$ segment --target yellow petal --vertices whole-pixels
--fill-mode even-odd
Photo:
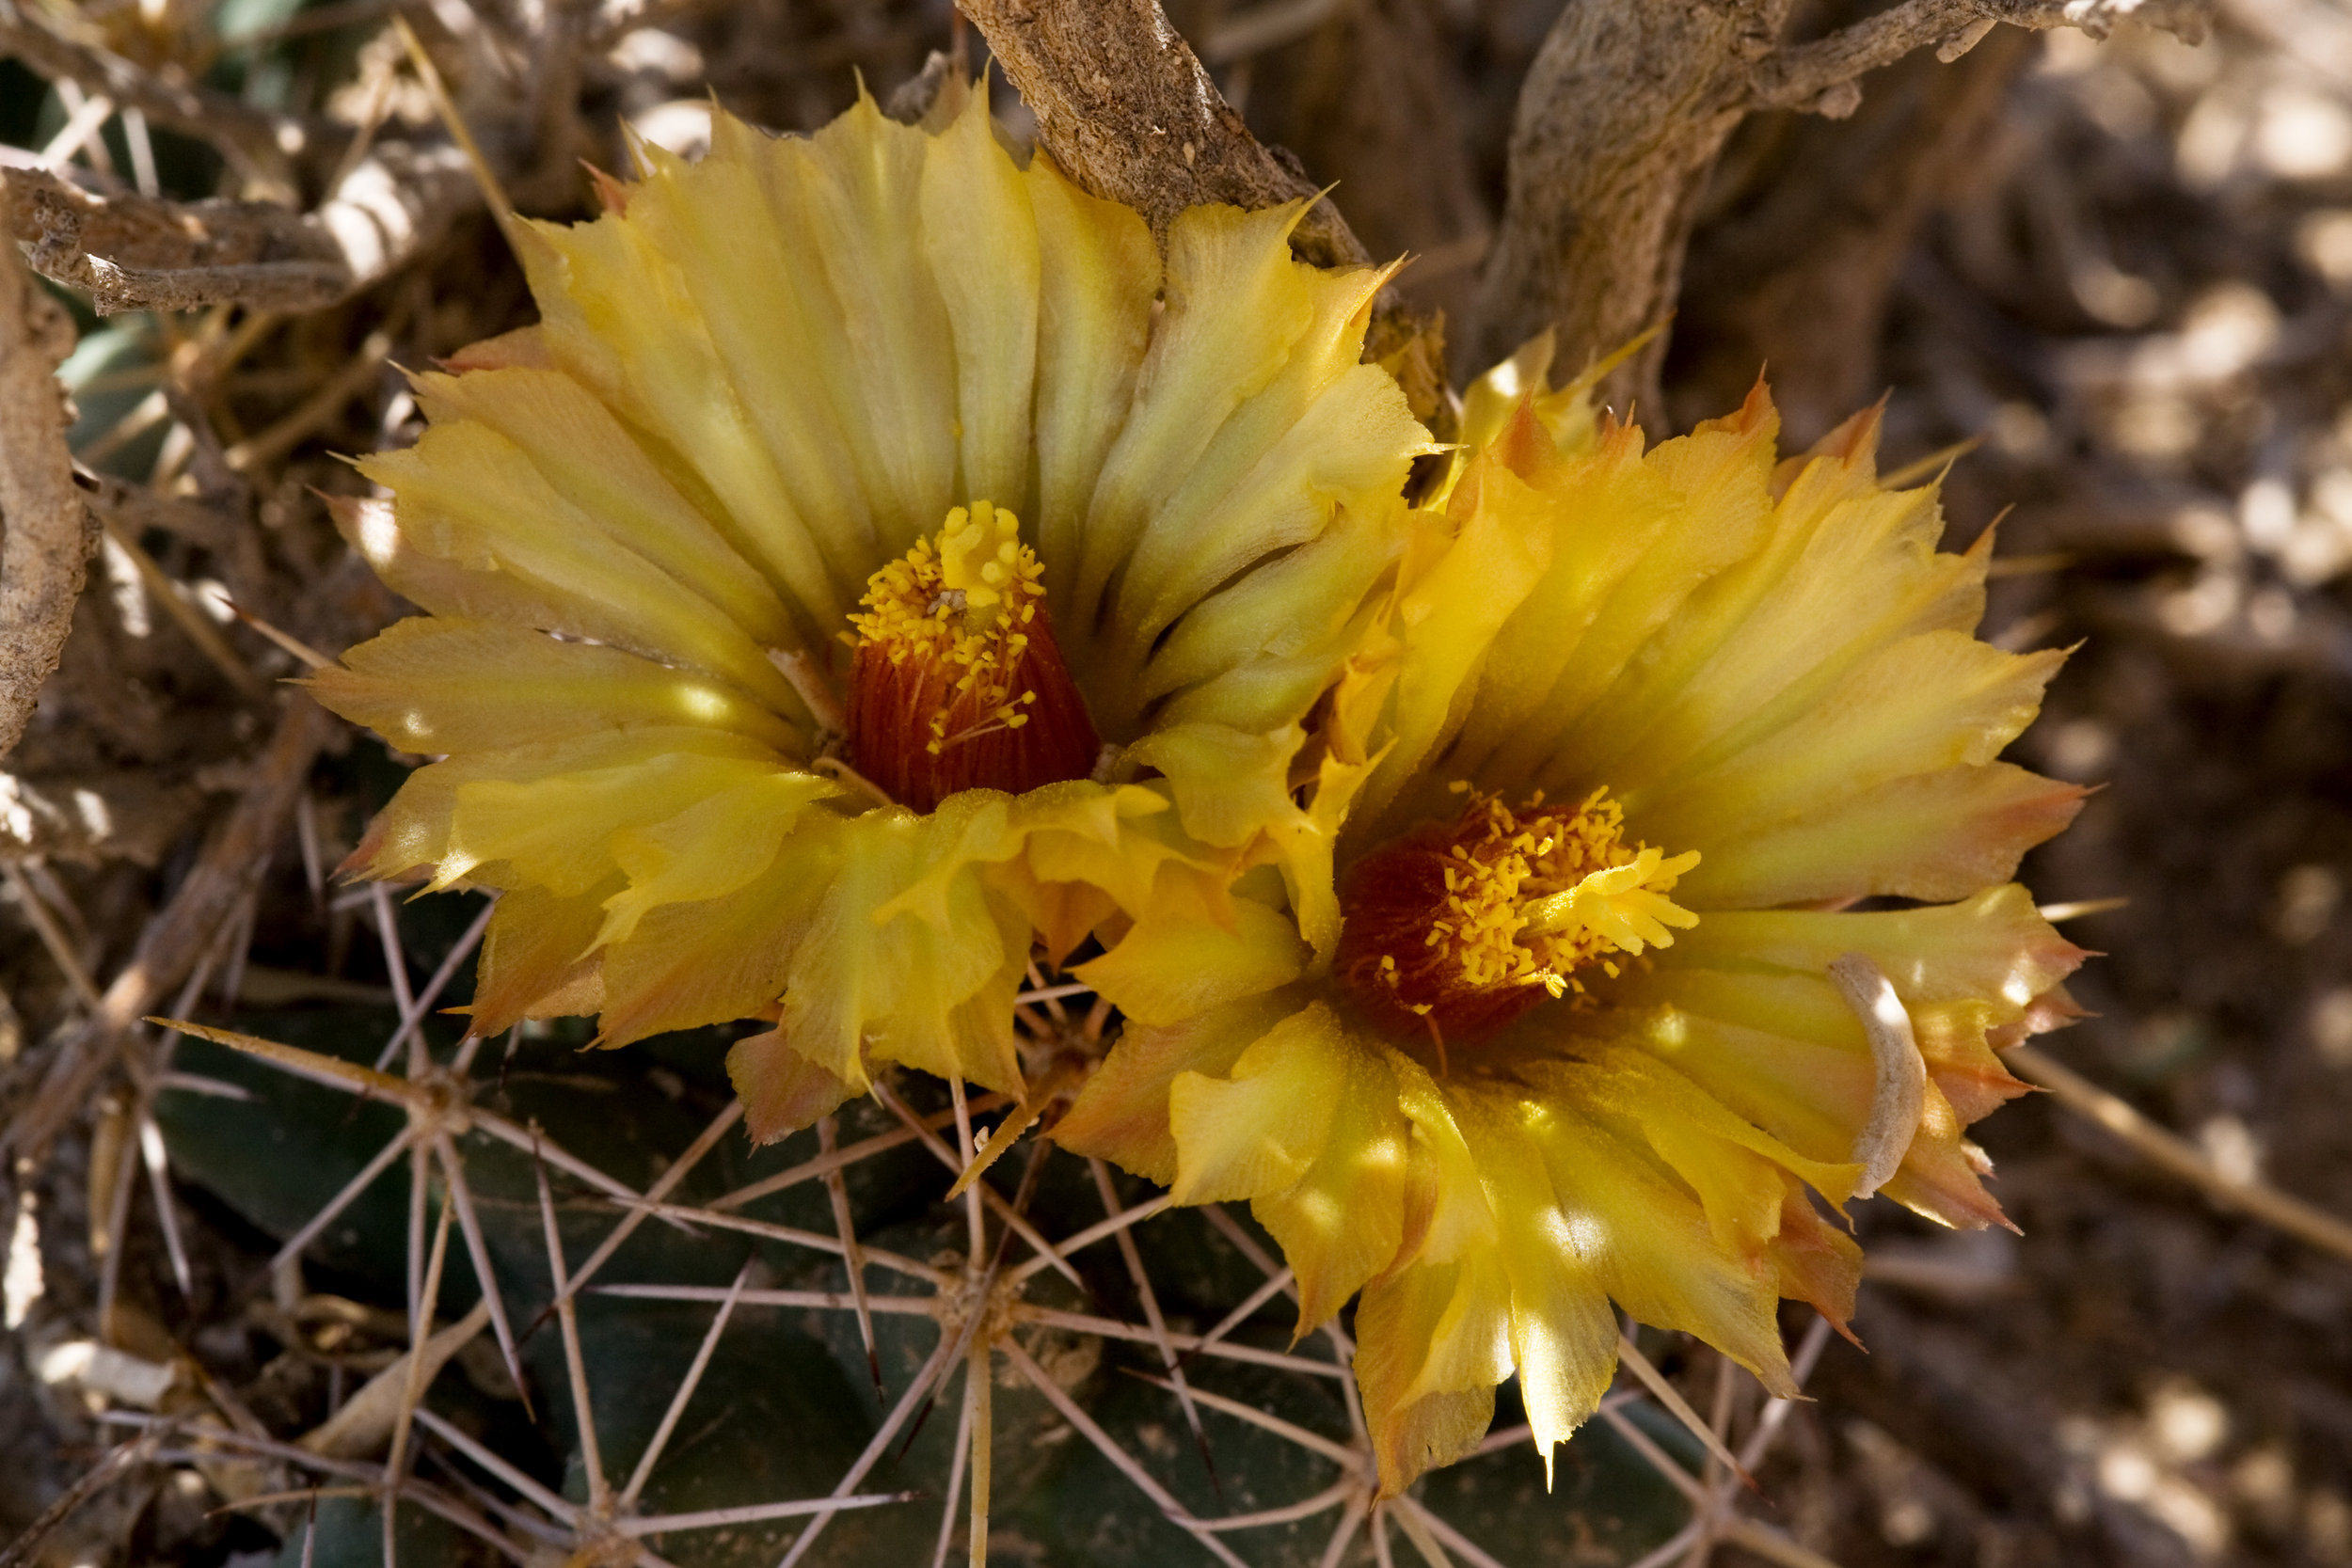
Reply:
[[[1314,313],[1275,378],[1231,419],[1145,523],[1119,588],[1124,633],[1145,646],[1189,607],[1263,556],[1307,542],[1329,526],[1337,507],[1353,497],[1394,497],[1402,490],[1412,457],[1430,447],[1394,379],[1359,357],[1369,309],[1385,275],[1372,271],[1319,275],[1304,270],[1296,274]]]
[[[1166,797],[1143,786],[1104,787],[1075,782],[1028,792],[1012,806],[1010,831],[1019,840],[1019,854],[987,866],[988,881],[1026,911],[1053,962],[1061,964],[1085,939],[1120,911],[1147,909],[1164,874],[1201,879],[1198,847],[1177,843]]]
[[[2010,883],[1947,905],[1895,911],[1847,912],[1791,911],[1726,911],[1706,916],[1665,962],[1679,966],[1769,964],[1793,971],[1820,974],[1842,952],[1861,952],[1892,978],[1907,1006],[1985,998],[2020,1009],[2074,971],[2087,955],[2042,919],[2025,887]]]
[[[855,409],[848,420],[874,450],[881,470],[866,481],[881,518],[927,530],[955,503],[957,384],[951,325],[930,260],[906,239],[910,217],[919,222],[925,167],[945,140],[890,119],[863,93],[851,108],[804,141],[789,137],[772,144],[784,157],[775,166],[798,166],[800,206],[788,207],[782,180],[771,182],[779,214],[803,223],[839,313],[850,352],[850,379],[835,388]],[[974,201],[1017,202],[1018,194],[1000,184],[969,193]],[[885,526],[882,543],[892,554],[913,542],[913,531],[897,536]],[[1026,214],[1008,212],[1002,221],[1012,227],[1027,221]],[[1017,510],[1027,497],[991,497]],[[1005,367],[981,367],[981,374],[999,373]]]
[[[1299,1180],[1328,1142],[1352,1048],[1341,1022],[1327,1006],[1316,1006],[1286,1017],[1240,1053],[1228,1076],[1213,1078],[1196,1070],[1176,1075],[1169,1088],[1169,1123],[1180,1155],[1171,1195],[1181,1204],[1246,1200],[1282,1191]]]
[[[924,253],[943,298],[954,351],[961,494],[998,499],[1017,508],[1025,503],[1032,446],[1030,417],[1038,351],[1041,262],[1038,221],[1030,207],[1029,184],[998,143],[984,91],[972,93],[962,113],[931,144],[919,179]]]
[[[1489,1205],[1503,1229],[1500,1256],[1509,1282],[1511,1351],[1534,1441],[1550,1471],[1551,1450],[1596,1411],[1614,1374],[1618,1331],[1604,1280],[1608,1234],[1576,1200],[1564,1201],[1545,1160],[1527,1107],[1505,1092],[1461,1092],[1450,1098],[1486,1184]]]
[[[415,448],[364,459],[361,470],[394,493],[398,526],[430,555],[505,571],[577,611],[580,625],[604,641],[722,675],[781,712],[798,712],[798,697],[750,636],[717,606],[612,538],[542,477],[520,448],[483,424],[462,421],[431,426]]]
[[[395,877],[421,866],[432,866],[443,886],[462,877],[494,886],[507,886],[518,880],[483,863],[485,857],[455,854],[455,816],[462,789],[485,782],[526,784],[648,767],[672,757],[686,759],[679,767],[736,765],[756,770],[772,770],[781,761],[758,744],[723,732],[645,725],[628,729],[587,730],[568,736],[456,755],[414,771],[373,824],[345,867],[377,877]],[[576,848],[603,866],[590,880],[599,879],[613,868],[607,847],[592,843]]]
[[[1863,1273],[1862,1248],[1846,1232],[1823,1221],[1802,1193],[1790,1189],[1786,1195],[1779,1230],[1770,1250],[1777,1274],[1780,1295],[1812,1305],[1842,1333],[1853,1316],[1856,1293]]]
[[[1172,723],[1148,736],[1134,749],[1134,760],[1163,774],[1186,832],[1204,845],[1236,850],[1242,863],[1270,858],[1281,867],[1300,936],[1324,951],[1335,942],[1340,920],[1332,872],[1337,830],[1361,770],[1324,764],[1321,787],[1310,808],[1295,805],[1292,768],[1307,739],[1295,723],[1255,735],[1213,722]]]
[[[1039,480],[1039,549],[1048,568],[1049,596],[1071,603],[1089,505],[1104,461],[1126,419],[1148,341],[1160,277],[1159,254],[1146,225],[1135,211],[1077,190],[1040,151],[1025,173],[1041,258],[1035,426]]]
[[[1165,1028],[1128,1028],[1050,1133],[1056,1142],[1075,1153],[1106,1159],[1164,1186],[1177,1180],[1179,1158],[1170,1115],[1170,1085],[1188,1073],[1210,1081],[1226,1078],[1244,1051],[1297,1010],[1297,997],[1277,991],[1233,1003]]]
[[[598,941],[608,944],[627,942],[648,912],[663,905],[722,898],[738,892],[766,866],[808,806],[841,792],[831,781],[805,772],[771,770],[714,788],[706,786],[694,801],[675,815],[619,829],[611,833],[612,853],[630,879],[627,891],[608,901],[608,920]],[[513,809],[527,812],[532,801],[518,797]],[[542,801],[543,811],[557,802]]]
[[[1827,798],[1777,825],[1708,847],[1703,863],[1684,879],[1680,890],[1696,908],[1758,908],[1823,900],[1891,895],[1936,902],[1961,898],[2010,879],[2026,850],[2058,834],[2075,817],[2090,791],[2047,780],[2004,762],[1899,777],[1855,795]]]
[[[1640,1043],[1747,1120],[1808,1159],[1826,1164],[1850,1161],[1869,1112],[1873,1076],[1871,1057],[1860,1026],[1827,981],[1807,975],[1730,974],[1677,969],[1659,973],[1613,1000],[1639,1033]]]
[[[1544,582],[1502,631],[1457,753],[1461,771],[1489,787],[1522,793],[1573,737],[1576,761],[1604,765],[1614,736],[1656,711],[1655,692],[1687,679],[1717,622],[1734,621],[1742,604],[1699,591],[1732,564],[1751,557],[1770,522],[1769,480],[1777,416],[1760,394],[1732,419],[1712,422],[1641,458],[1638,432],[1623,431],[1543,479],[1542,489],[1554,507],[1555,551]]]
[[[1479,1168],[1443,1086],[1413,1059],[1391,1048],[1384,1054],[1398,1085],[1398,1106],[1412,1126],[1411,1157],[1416,1169],[1404,1251],[1408,1259],[1434,1264],[1478,1257],[1496,1243],[1501,1233],[1482,1183]]]
[[[793,502],[794,489],[739,391],[681,267],[664,254],[653,230],[664,209],[657,186],[632,194],[631,208],[645,202],[635,222],[612,217],[569,228],[532,223],[518,226],[520,253],[543,314],[547,340],[562,369],[582,380],[673,454],[670,476],[709,495],[712,519],[815,625],[835,625],[856,600],[857,581],[829,562],[820,541]],[[708,161],[713,181],[735,178],[729,165]],[[742,349],[777,341],[772,335],[744,342],[729,336]],[[724,287],[726,279],[713,277],[706,288]]]
[[[1980,1184],[1986,1163],[1964,1144],[1963,1108],[1979,1115],[2023,1089],[1998,1063],[1992,1033],[2040,1017],[2035,1009],[2084,956],[2042,922],[2024,891],[2012,885],[1952,906],[1873,912],[1728,911],[1709,915],[1650,971],[1612,989],[1612,1003],[1644,1019],[1643,1043],[1743,1117],[1813,1160],[1833,1164],[1850,1158],[1871,1110],[1872,1069],[1862,1029],[1820,975],[1843,953],[1860,953],[1889,976],[1910,1018],[1930,1074],[1926,1104],[1890,1196],[1947,1224],[1998,1224],[1998,1210]]]
[[[1194,1070],[1176,1076],[1169,1088],[1169,1124],[1180,1152],[1172,1195],[1180,1203],[1251,1199],[1254,1214],[1279,1242],[1298,1278],[1300,1335],[1327,1319],[1365,1282],[1392,1264],[1403,1238],[1410,1127],[1398,1106],[1396,1082],[1381,1053],[1356,1039],[1331,1009],[1316,1004],[1283,1020],[1242,1052],[1226,1078],[1212,1078]]]
[[[772,764],[679,751],[626,766],[575,771],[520,782],[502,778],[475,779],[459,786],[452,815],[449,849],[436,873],[441,886],[485,865],[504,864],[499,881],[547,886],[561,895],[575,895],[606,879],[621,860],[616,836],[694,812],[713,798],[745,785],[758,791],[771,781],[804,781],[822,793],[827,786],[807,775],[782,772]],[[787,794],[799,794],[805,786],[783,783]]]
[[[326,500],[339,532],[388,586],[434,616],[511,624],[516,627],[561,632],[573,637],[594,637],[605,618],[540,591],[502,571],[476,568],[427,553],[403,532],[389,499],[338,497]]]
[[[1861,1171],[1852,1163],[1810,1160],[1730,1110],[1687,1076],[1641,1050],[1613,1044],[1575,1060],[1529,1069],[1535,1084],[1589,1110],[1621,1117],[1637,1129],[1662,1160],[1701,1197],[1718,1243],[1756,1251],[1777,1232],[1783,1183],[1772,1166],[1803,1180],[1836,1205],[1851,1194]]]
[[[1629,781],[1704,770],[1814,708],[1860,663],[1880,648],[1931,631],[1972,632],[1982,611],[1985,556],[1938,554],[1942,517],[1931,488],[1907,492],[1870,492],[1815,511],[1785,500],[1774,515],[1775,532],[1768,546],[1724,575],[1710,590],[1718,601],[1751,601],[1678,690],[1658,682],[1645,696],[1657,707],[1635,743],[1621,752],[1597,736],[1596,762]]]
[[[1569,1231],[1588,1237],[1607,1292],[1643,1323],[1692,1332],[1750,1370],[1781,1398],[1795,1396],[1776,1324],[1776,1274],[1764,1264],[1740,1259],[1718,1244],[1701,1207],[1673,1182],[1662,1168],[1632,1145],[1571,1109],[1547,1102],[1548,1115],[1529,1129],[1540,1148]]]
[[[1250,214],[1226,207],[1199,207],[1183,214],[1168,227],[1164,308],[1136,381],[1135,408],[1105,461],[1090,502],[1082,551],[1067,588],[1057,582],[1051,592],[1069,608],[1070,642],[1099,620],[1103,592],[1114,570],[1131,555],[1145,524],[1198,465],[1207,446],[1235,409],[1272,381],[1314,319],[1314,303],[1289,254],[1288,236],[1304,210],[1296,203]],[[1072,645],[1073,666],[1087,661],[1081,647]]]
[[[952,1072],[1003,1092],[1019,1093],[1022,1082],[1010,1037],[1010,990],[1025,969],[1029,931],[1009,904],[993,895],[975,867],[939,887],[927,916],[911,910],[886,918],[881,911],[921,879],[934,854],[952,847],[968,822],[947,813],[1002,809],[1003,798],[967,791],[928,819],[901,810],[873,811],[841,827],[840,865],[789,961],[784,1026],[794,1049],[862,1092],[868,1080],[863,1047],[870,1037],[875,1055],[947,1075]],[[1002,1014],[993,1022],[959,1011],[993,985]]]
[[[1847,798],[1891,780],[1947,768],[1988,764],[2038,713],[2042,689],[2064,658],[2060,651],[2011,656],[1957,631],[1938,630],[1894,642],[1864,660],[1804,715],[1705,773],[1625,782],[1620,799],[1645,832],[1677,843],[1725,842],[1778,824],[1823,802]]]
[[[743,1103],[746,1127],[755,1146],[771,1143],[815,1123],[854,1096],[852,1087],[791,1049],[780,1028],[739,1039],[727,1053],[728,1076]]]
[[[565,899],[541,888],[521,888],[501,895],[485,933],[469,1028],[491,1037],[504,1032],[522,1020],[596,1012],[602,1004],[601,957],[589,951],[602,916],[601,899],[612,884],[604,884]]]
[[[1300,1308],[1294,1335],[1300,1337],[1328,1320],[1368,1281],[1392,1267],[1403,1241],[1412,1126],[1401,1113],[1394,1078],[1383,1053],[1351,1038],[1343,1060],[1343,1069],[1330,1088],[1334,1105],[1326,1140],[1295,1184],[1256,1198],[1251,1212],[1276,1239],[1296,1274]]]
[[[1152,653],[1141,692],[1149,702],[1168,698],[1166,723],[1202,719],[1241,730],[1268,729],[1302,715],[1330,680],[1333,668],[1364,642],[1370,612],[1364,601],[1375,579],[1393,565],[1405,536],[1394,506],[1342,506],[1323,534],[1263,565],[1193,607]]]
[[[1380,814],[1467,719],[1468,705],[1497,636],[1538,584],[1554,558],[1558,539],[1547,501],[1499,462],[1481,457],[1452,504],[1450,531],[1428,559],[1407,562],[1394,615],[1399,649],[1393,689],[1380,733],[1386,750],[1364,790],[1359,838],[1372,841],[1393,832]],[[1416,799],[1428,795],[1429,778]]]
[[[882,461],[855,418],[830,394],[856,375],[842,315],[830,293],[798,176],[807,158],[803,144],[771,138],[723,112],[712,115],[712,153],[691,166],[665,162],[631,194],[628,218],[677,270],[674,286],[698,316],[669,358],[642,372],[634,401],[672,437],[680,458],[719,503],[728,528],[752,556],[782,568],[787,585],[820,584],[830,603],[842,604],[888,549],[877,513]],[[730,386],[701,388],[677,383],[698,362]],[[706,452],[690,438],[700,420],[713,420],[723,444]],[[744,493],[771,470],[777,489],[762,497]],[[765,453],[738,449],[755,436]]]
[[[1104,955],[1075,968],[1073,974],[1116,1004],[1129,1023],[1146,1026],[1176,1022],[1229,1002],[1286,986],[1303,971],[1309,952],[1289,920],[1278,911],[1248,898],[1231,899],[1221,911],[1204,908],[1200,898],[1172,889],[1152,901],[1140,920]]]
[[[1979,1148],[1964,1139],[1963,1122],[1932,1079],[1927,1084],[1920,1126],[1899,1169],[1882,1190],[1886,1196],[1920,1215],[1954,1228],[1977,1229],[1997,1225],[2015,1230],[1981,1180],[1992,1172],[1992,1163]]]
[[[436,423],[462,419],[475,420],[513,444],[564,500],[616,544],[653,562],[732,618],[755,638],[778,646],[807,641],[815,628],[795,623],[770,585],[660,469],[609,409],[579,381],[551,370],[520,368],[417,376],[418,400]]]
[[[822,813],[813,816],[759,859],[748,861],[748,879],[728,896],[657,905],[643,914],[626,939],[602,947],[604,990],[598,1043],[615,1047],[660,1033],[771,1014],[787,987],[791,960],[813,918],[814,906],[840,863],[840,833]]]
[[[1499,1267],[1481,1271],[1467,1261],[1417,1266],[1366,1289],[1355,1318],[1355,1362],[1384,1496],[1395,1496],[1427,1471],[1468,1456],[1483,1438],[1492,1419],[1495,1386],[1510,1376],[1509,1292]]]
[[[399,621],[378,637],[345,653],[342,666],[319,670],[306,684],[326,707],[379,732],[398,749],[429,753],[499,749],[644,725],[732,732],[781,752],[796,752],[804,744],[800,733],[771,710],[722,681],[670,668],[613,649],[562,642],[519,626],[436,616]]]

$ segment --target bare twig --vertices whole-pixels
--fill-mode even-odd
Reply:
[[[0,876],[16,898],[20,911],[31,926],[72,989],[86,1006],[95,1009],[102,1000],[94,983],[75,951],[72,942],[18,865],[0,863]]]
[[[843,1245],[843,1259],[852,1297],[858,1303],[857,1321],[870,1376],[879,1399],[885,1397],[871,1315],[866,1305],[866,1290],[864,1266],[850,1205],[845,1180],[839,1170],[826,1172],[824,1180],[837,1234]],[[828,1154],[835,1152],[837,1145],[837,1124],[834,1116],[820,1117],[818,1127],[819,1151]]]
[[[73,334],[66,313],[18,264],[11,245],[0,247],[0,757],[11,751],[24,732],[42,684],[58,664],[94,537],[91,520],[75,483],[66,440],[66,404],[53,372],[72,347]]]
[[[1621,1335],[1618,1344],[1620,1359],[1676,1418],[1702,1444],[1709,1457],[1736,1473],[1743,1482],[1752,1486],[1755,1482],[1724,1442],[1724,1436],[1700,1418],[1680,1393],[1647,1358],[1629,1336]]]
[[[1114,1238],[1168,1375],[1168,1385],[1177,1398],[1214,1486],[1217,1484],[1216,1471],[1203,1428],[1179,1356],[1168,1340],[1166,1322],[1131,1227],[1117,1230]],[[1108,1217],[1116,1219],[1125,1212],[1107,1166],[1100,1158],[1088,1161],[1097,1191]]]
[[[1991,25],[2005,23],[2034,30],[2068,25],[2104,39],[2117,22],[2125,20],[2174,33],[2191,44],[2203,40],[2213,12],[2210,0],[1905,0],[1814,42],[1783,50],[1756,69],[1750,82],[1749,108],[1813,108],[1835,114],[1839,103],[1859,103],[1859,95],[1824,100],[1863,74],[1892,63],[1920,48],[1934,46],[1948,64]]]
[[[859,1456],[843,1475],[831,1495],[832,1499],[850,1498],[867,1472],[888,1452],[901,1427],[923,1404],[935,1384],[943,1380],[943,1371],[959,1347],[956,1338],[943,1333],[931,1353]],[[834,1513],[820,1511],[780,1563],[779,1568],[789,1568],[807,1555]]]
[[[741,1294],[753,1264],[748,1259],[722,1301],[715,1317],[654,1433],[643,1449],[619,1498],[623,1511],[633,1509],[695,1391]],[[583,1432],[587,1431],[586,1403],[581,1402]],[[591,1466],[592,1477],[599,1473]]]
[[[463,155],[455,147],[386,143],[347,174],[314,213],[303,214],[274,202],[224,200],[180,203],[136,196],[95,197],[40,169],[5,170],[14,237],[27,245],[31,264],[44,276],[88,293],[101,314],[145,309],[178,310],[233,301],[260,310],[294,311],[327,307],[383,278],[437,241],[453,219],[480,198]]]
[[[1158,1508],[1165,1518],[1189,1533],[1213,1556],[1231,1568],[1247,1568],[1243,1561],[1113,1439],[1013,1340],[1007,1338],[999,1350],[1057,1411]]]
[[[487,1301],[479,1301],[466,1316],[432,1334],[421,1347],[421,1363],[414,1346],[383,1370],[318,1427],[302,1437],[301,1445],[311,1451],[336,1458],[361,1458],[380,1449],[389,1441],[412,1382],[419,1388],[429,1386],[443,1366],[491,1322]]]
[[[270,686],[256,674],[215,624],[186,595],[129,531],[119,529],[109,519],[102,524],[112,546],[132,563],[152,600],[160,606],[205,658],[246,697],[259,702],[268,697]]]
[[[1783,1568],[1838,1568],[1833,1560],[1797,1543],[1783,1530],[1752,1519],[1740,1518],[1730,1521],[1724,1537],[1733,1544]]]
[[[1480,365],[1501,358],[1549,327],[1569,369],[1613,351],[1672,312],[1698,199],[1724,142],[1746,112],[1764,107],[1802,108],[1841,119],[1862,102],[1855,77],[1929,45],[1953,59],[1979,36],[1984,18],[2035,27],[2073,25],[2100,33],[2124,14],[2191,38],[2201,35],[2206,0],[1908,0],[1817,42],[1779,49],[1790,0],[1726,0],[1721,4],[1652,4],[1645,0],[1570,0],[1544,41],[1522,89],[1512,134],[1506,210],[1484,274],[1470,344]],[[1615,404],[1655,404],[1666,344],[1662,335],[1604,380],[1601,396]]]

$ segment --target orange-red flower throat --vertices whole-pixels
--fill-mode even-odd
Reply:
[[[981,500],[951,511],[942,528],[871,576],[855,627],[846,739],[850,765],[898,802],[923,812],[964,788],[991,788],[1015,793],[1089,775],[1101,743],[1053,636],[1036,554],[1020,541],[1014,514]]]

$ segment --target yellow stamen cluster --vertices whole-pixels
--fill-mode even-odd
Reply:
[[[1017,730],[1030,721],[1025,709],[1038,701],[1035,689],[1014,689],[1042,592],[1041,564],[1033,550],[1020,542],[1016,515],[984,499],[951,510],[935,536],[919,539],[908,552],[873,574],[862,601],[866,612],[850,616],[852,646],[883,652],[894,666],[918,659],[948,674],[956,701],[937,705],[930,719],[929,752],[936,756],[947,746],[997,729]],[[950,714],[978,721],[949,733]]]
[[[1540,984],[1554,997],[1583,989],[1574,972],[1596,959],[1613,978],[1619,969],[1606,955],[1673,944],[1669,927],[1690,928],[1698,918],[1663,896],[1701,857],[1693,850],[1668,860],[1658,847],[1624,846],[1622,808],[1598,788],[1572,812],[1542,811],[1539,791],[1523,819],[1495,798],[1474,795],[1446,855],[1444,909],[1431,921],[1425,945],[1448,947],[1466,986],[1478,989]]]
[[[1545,810],[1540,793],[1517,811],[1476,791],[1457,821],[1423,832],[1365,858],[1348,889],[1340,970],[1381,1011],[1425,1020],[1439,1037],[1487,1033],[1547,994],[1556,998],[1585,990],[1578,972],[1596,963],[1613,978],[1620,972],[1613,956],[1673,943],[1672,929],[1693,927],[1698,918],[1665,896],[1700,858],[1695,850],[1669,858],[1656,847],[1625,844],[1622,808],[1597,788],[1572,810]]]

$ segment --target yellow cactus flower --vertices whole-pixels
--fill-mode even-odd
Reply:
[[[390,501],[343,507],[344,531],[388,583],[429,612],[396,625],[311,683],[327,706],[434,760],[408,780],[351,860],[354,870],[501,890],[485,943],[472,1026],[496,1032],[525,1017],[599,1013],[601,1044],[739,1018],[773,1021],[729,1058],[755,1137],[777,1137],[863,1090],[884,1060],[1018,1094],[1012,998],[1041,938],[1057,959],[1097,926],[1115,937],[1148,906],[1173,841],[1218,866],[1273,863],[1303,886],[1330,873],[1286,786],[1311,713],[1378,612],[1370,594],[1403,548],[1403,482],[1429,443],[1391,377],[1359,360],[1380,270],[1321,271],[1293,261],[1286,240],[1304,209],[1187,211],[1157,245],[1136,213],[1079,192],[1041,156],[1017,157],[976,93],[922,128],[890,121],[868,98],[813,136],[774,138],[717,114],[710,154],[691,165],[651,148],[636,182],[601,182],[606,215],[580,226],[517,226],[541,324],[476,346],[414,384],[430,426],[415,447],[361,462]]]
[[[1994,759],[2032,718],[2061,654],[2009,654],[1977,640],[1989,539],[1965,555],[1940,554],[1937,493],[1878,483],[1873,416],[1859,417],[1804,458],[1778,459],[1776,417],[1761,387],[1737,414],[1645,451],[1641,432],[1595,418],[1580,388],[1548,389],[1541,344],[1465,400],[1465,442],[1397,578],[1390,646],[1361,657],[1333,696],[1320,785],[1345,798],[1337,934],[1295,911],[1315,954],[1201,1006],[1171,1002],[1187,941],[1133,943],[1091,971],[1131,1023],[1054,1136],[1170,1186],[1179,1202],[1248,1201],[1295,1268],[1302,1333],[1359,1293],[1356,1369],[1387,1491],[1470,1451],[1492,1419],[1495,1387],[1516,1372],[1544,1456],[1595,1410],[1614,1371],[1617,1304],[1645,1323],[1693,1333],[1789,1394],[1776,1304],[1802,1299],[1844,1327],[1859,1275],[1859,1249],[1819,1211],[1877,1191],[1953,1227],[2001,1221],[1963,1128],[2021,1090],[1997,1050],[2074,1015],[2059,983],[2082,958],[2010,880],[2021,853],[2070,821],[2084,793]]]

